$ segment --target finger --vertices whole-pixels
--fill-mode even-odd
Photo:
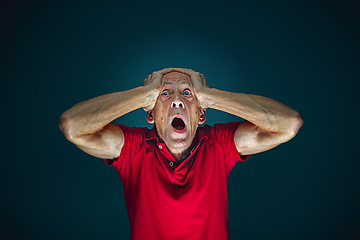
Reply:
[[[199,74],[199,73],[194,71],[194,70],[182,68],[174,68],[174,71],[176,71],[188,74],[188,75],[193,76]]]
[[[165,74],[173,71],[173,68],[165,68],[167,69],[163,69],[158,71],[154,71],[152,74],[153,78],[162,77],[164,76],[162,75],[166,75]]]
[[[208,87],[210,87],[206,77],[202,74],[200,74],[203,84],[204,84]]]
[[[152,75],[148,75],[148,77],[144,79],[144,85],[148,84],[151,76]]]
[[[207,81],[206,77],[202,74],[200,74],[202,78],[206,83]]]
[[[158,72],[164,75],[164,74],[174,71],[174,68],[166,68],[164,69],[163,69],[159,71],[156,72]]]

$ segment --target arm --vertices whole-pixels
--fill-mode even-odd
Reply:
[[[209,88],[206,79],[203,75],[188,69],[175,69],[178,71],[183,71],[191,76],[194,86],[196,95],[202,108],[212,108],[232,114],[247,120],[240,124],[236,131],[234,140],[238,151],[241,155],[245,155],[263,152],[289,140],[295,136],[302,125],[303,121],[301,115],[293,109],[275,100],[260,96],[248,94],[227,92],[212,88]]]
[[[154,106],[160,90],[162,76],[167,73],[173,71],[172,67],[150,74],[144,82],[144,86],[139,87],[126,91],[113,93],[97,97],[77,104],[62,114],[59,120],[59,127],[65,135],[68,140],[72,142],[84,151],[96,157],[109,159],[113,159],[119,157],[124,143],[124,135],[121,129],[116,124],[112,123],[113,120],[123,115],[139,108],[144,108],[145,111],[151,110]]]

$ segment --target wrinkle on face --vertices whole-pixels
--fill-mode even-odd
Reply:
[[[170,81],[163,82],[162,86],[167,85],[172,85],[173,83],[173,81],[178,81],[181,83],[179,84],[186,85],[186,84],[193,87],[193,85],[191,81],[187,81],[175,80],[175,78],[172,82]]]
[[[161,90],[153,111],[156,127],[158,135],[172,153],[179,151],[185,152],[193,142],[199,122],[200,115],[199,112],[200,105],[195,95],[190,76],[177,72],[172,72],[165,75],[164,76]],[[184,133],[179,134],[174,131],[171,125],[171,121],[173,116],[178,114],[184,117],[186,125],[186,129]],[[184,106],[183,108],[177,107],[170,107],[174,101],[181,102]],[[161,95],[165,92],[169,92],[167,96]],[[187,90],[191,95],[184,94]]]

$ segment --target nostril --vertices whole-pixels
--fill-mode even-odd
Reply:
[[[184,104],[180,102],[175,102],[171,103],[171,108],[185,108]]]

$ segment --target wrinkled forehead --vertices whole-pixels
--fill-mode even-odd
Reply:
[[[172,84],[177,82],[183,84],[187,84],[192,85],[190,76],[186,74],[178,72],[171,72],[169,73],[164,75],[163,78],[162,82],[164,86],[165,85]]]

